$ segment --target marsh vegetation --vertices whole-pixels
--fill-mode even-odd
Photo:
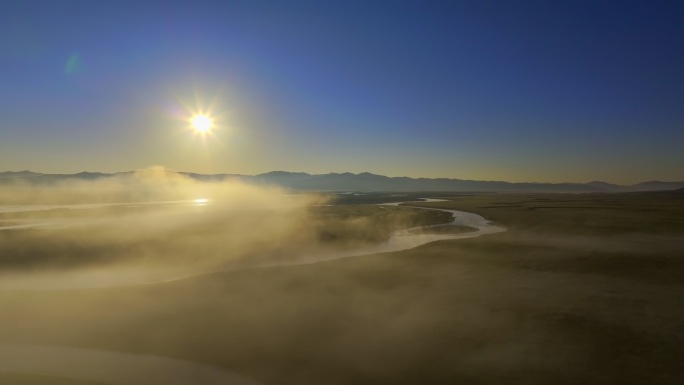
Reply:
[[[336,250],[347,250],[384,242],[397,230],[448,223],[453,218],[449,213],[405,207],[390,207],[369,205],[355,206],[311,206],[295,211],[285,211],[281,208],[271,209],[242,209],[238,211],[197,205],[171,206],[161,205],[148,207],[120,206],[90,209],[54,209],[50,210],[0,213],[1,220],[58,220],[64,227],[43,229],[24,229],[0,231],[0,266],[4,272],[37,269],[65,269],[134,263],[140,265],[158,265],[187,267],[212,264],[237,265],[272,262]]]
[[[253,269],[204,275],[177,281],[121,288],[54,291],[0,291],[0,343],[66,346],[171,357],[217,366],[251,377],[262,384],[443,384],[466,383],[491,384],[679,384],[683,379],[679,365],[684,356],[684,222],[684,198],[676,195],[655,198],[647,194],[581,195],[495,194],[452,197],[449,201],[411,204],[476,212],[509,228],[507,232],[469,239],[435,242],[401,252],[361,256],[314,264]],[[392,228],[378,224],[387,221],[408,227],[442,221],[431,212],[373,206],[322,206],[309,211],[309,229],[339,229],[335,236],[322,236],[333,243],[350,236],[361,242],[376,241]],[[383,230],[370,239],[361,235],[365,226]],[[175,243],[181,234],[158,240],[176,245],[168,250],[181,251]],[[3,248],[19,233],[3,234]]]

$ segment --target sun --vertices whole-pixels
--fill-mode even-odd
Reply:
[[[206,133],[210,131],[213,126],[213,119],[208,116],[203,114],[199,114],[194,116],[190,119],[191,125],[194,130],[200,133]]]

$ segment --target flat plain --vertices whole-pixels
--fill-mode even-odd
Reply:
[[[455,209],[477,213],[507,228],[507,232],[468,239],[435,242],[400,252],[360,256],[306,265],[252,269],[204,275],[171,282],[109,289],[0,292],[0,343],[68,346],[174,357],[218,366],[250,377],[264,384],[633,384],[681,384],[684,380],[680,366],[684,353],[684,193],[592,194],[439,194],[446,202],[413,203],[427,207]],[[16,384],[35,384],[17,377]]]

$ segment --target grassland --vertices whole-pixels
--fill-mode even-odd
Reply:
[[[509,228],[507,232],[477,238],[437,242],[401,252],[357,257],[310,265],[256,269],[208,275],[174,282],[125,288],[52,292],[0,292],[0,343],[52,344],[176,357],[220,366],[250,376],[266,384],[660,384],[681,384],[684,380],[680,366],[684,356],[684,198],[677,195],[624,194],[604,195],[511,195],[454,196],[452,201],[425,205],[476,212]]]
[[[8,213],[0,213],[0,220],[55,220],[72,221],[77,225],[54,229],[0,230],[0,267],[3,272],[33,269],[65,269],[131,263],[160,264],[209,264],[224,260],[245,263],[258,259],[265,262],[288,258],[304,253],[313,253],[357,248],[386,241],[394,231],[419,226],[427,226],[448,223],[453,219],[450,214],[438,211],[430,211],[407,207],[390,207],[371,205],[309,207],[305,213],[296,212],[297,218],[283,218],[282,213],[266,210],[248,209],[238,213],[218,214],[203,207],[141,207],[120,206],[89,209],[61,209]],[[169,222],[180,222],[172,227],[163,227]],[[95,220],[79,225],[79,220]],[[180,223],[185,216],[191,219]],[[279,220],[286,222],[280,226]]]
[[[438,226],[424,227],[425,228],[412,229],[408,231],[411,234],[450,234],[452,235],[469,233],[474,232],[479,230],[473,227],[468,226],[452,225],[436,225]]]

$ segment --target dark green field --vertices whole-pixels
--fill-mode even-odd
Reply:
[[[252,377],[266,385],[417,384],[684,384],[684,223],[684,198],[681,194],[537,195],[490,194],[453,197],[452,201],[424,205],[476,212],[508,228],[507,232],[470,239],[436,242],[401,252],[356,257],[308,265],[255,269],[208,275],[167,283],[121,288],[51,292],[0,292],[0,343],[49,344],[169,356],[217,365]]]

